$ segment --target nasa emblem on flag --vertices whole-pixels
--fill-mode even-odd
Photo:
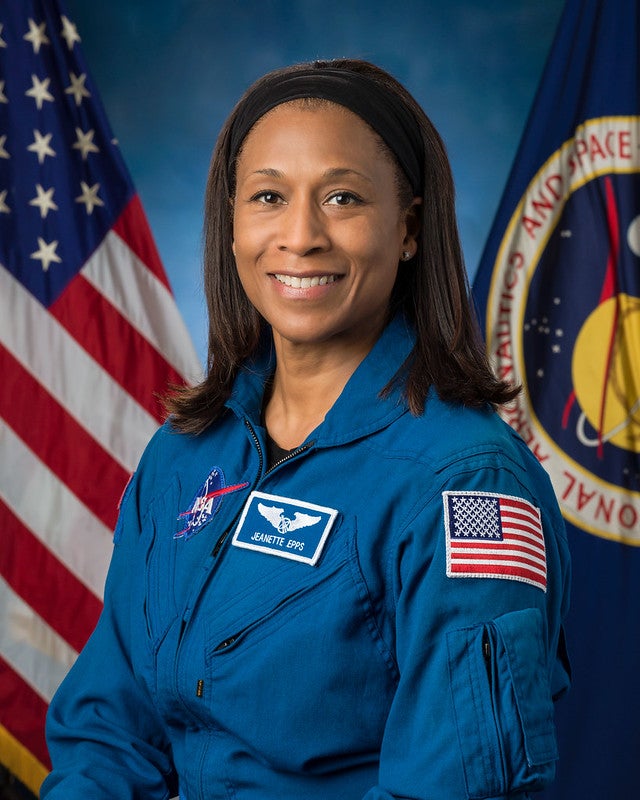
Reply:
[[[550,475],[565,518],[591,534],[640,547],[640,117],[602,117],[584,122],[534,176],[511,219],[496,257],[487,304],[487,346],[499,378],[524,385],[520,396],[502,415],[524,438]]]

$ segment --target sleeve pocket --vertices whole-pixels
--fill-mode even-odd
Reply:
[[[447,637],[451,691],[468,796],[471,800],[500,796],[511,792],[534,791],[542,788],[553,778],[558,757],[548,668],[545,655],[543,621],[541,611],[532,608],[505,614],[487,623],[448,632]]]

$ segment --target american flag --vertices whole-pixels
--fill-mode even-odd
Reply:
[[[195,379],[202,370],[173,298],[142,209],[83,58],[77,27],[55,0],[3,0],[0,11],[0,407],[0,761],[35,793],[50,766],[44,738],[44,718],[49,700],[97,622],[119,498],[143,448],[164,417],[158,398],[169,386]]]
[[[448,492],[443,492],[447,551],[447,575],[451,577],[491,577],[518,580],[532,584],[546,591],[546,569],[545,546],[539,509],[522,498],[483,492]]]

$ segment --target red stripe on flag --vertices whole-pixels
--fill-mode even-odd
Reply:
[[[120,496],[129,476],[128,472],[107,453],[22,366],[4,347],[0,346],[0,373],[3,377],[3,390],[0,394],[0,414],[26,444],[109,529],[114,528],[117,516],[117,508],[113,499]],[[20,402],[17,398],[28,398],[28,402]]]
[[[128,245],[135,254],[164,285],[168,289],[170,289],[167,277],[152,236],[148,222],[138,195],[135,194],[115,223],[112,228]]]
[[[474,576],[479,573],[489,576],[493,575],[514,578],[521,578],[529,582],[532,582],[541,587],[546,587],[546,578],[538,572],[517,566],[478,563],[474,563],[472,567]],[[451,563],[451,573],[459,573],[467,576],[469,565],[455,563]]]
[[[0,550],[0,573],[17,594],[64,639],[77,651],[81,649],[95,626],[102,607],[100,600],[77,579],[40,541],[18,518],[4,502],[0,499],[0,528],[3,532],[3,544]]]
[[[26,683],[20,677],[0,655],[0,723],[28,750],[50,770],[51,764],[45,740],[44,728],[47,705],[41,697]]]
[[[50,307],[49,311],[97,362],[146,410],[161,423],[165,420],[166,414],[157,395],[166,395],[169,384],[182,385],[184,380],[157,351],[80,273],[70,283],[66,289]],[[126,360],[121,356],[124,351],[128,354]]]

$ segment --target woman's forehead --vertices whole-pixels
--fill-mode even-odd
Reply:
[[[257,121],[246,137],[239,155],[238,163],[240,167],[250,160],[278,157],[283,158],[302,152],[306,152],[308,157],[323,156],[358,162],[376,160],[389,160],[386,147],[376,132],[355,113],[333,102],[311,98],[291,100],[271,109]]]

